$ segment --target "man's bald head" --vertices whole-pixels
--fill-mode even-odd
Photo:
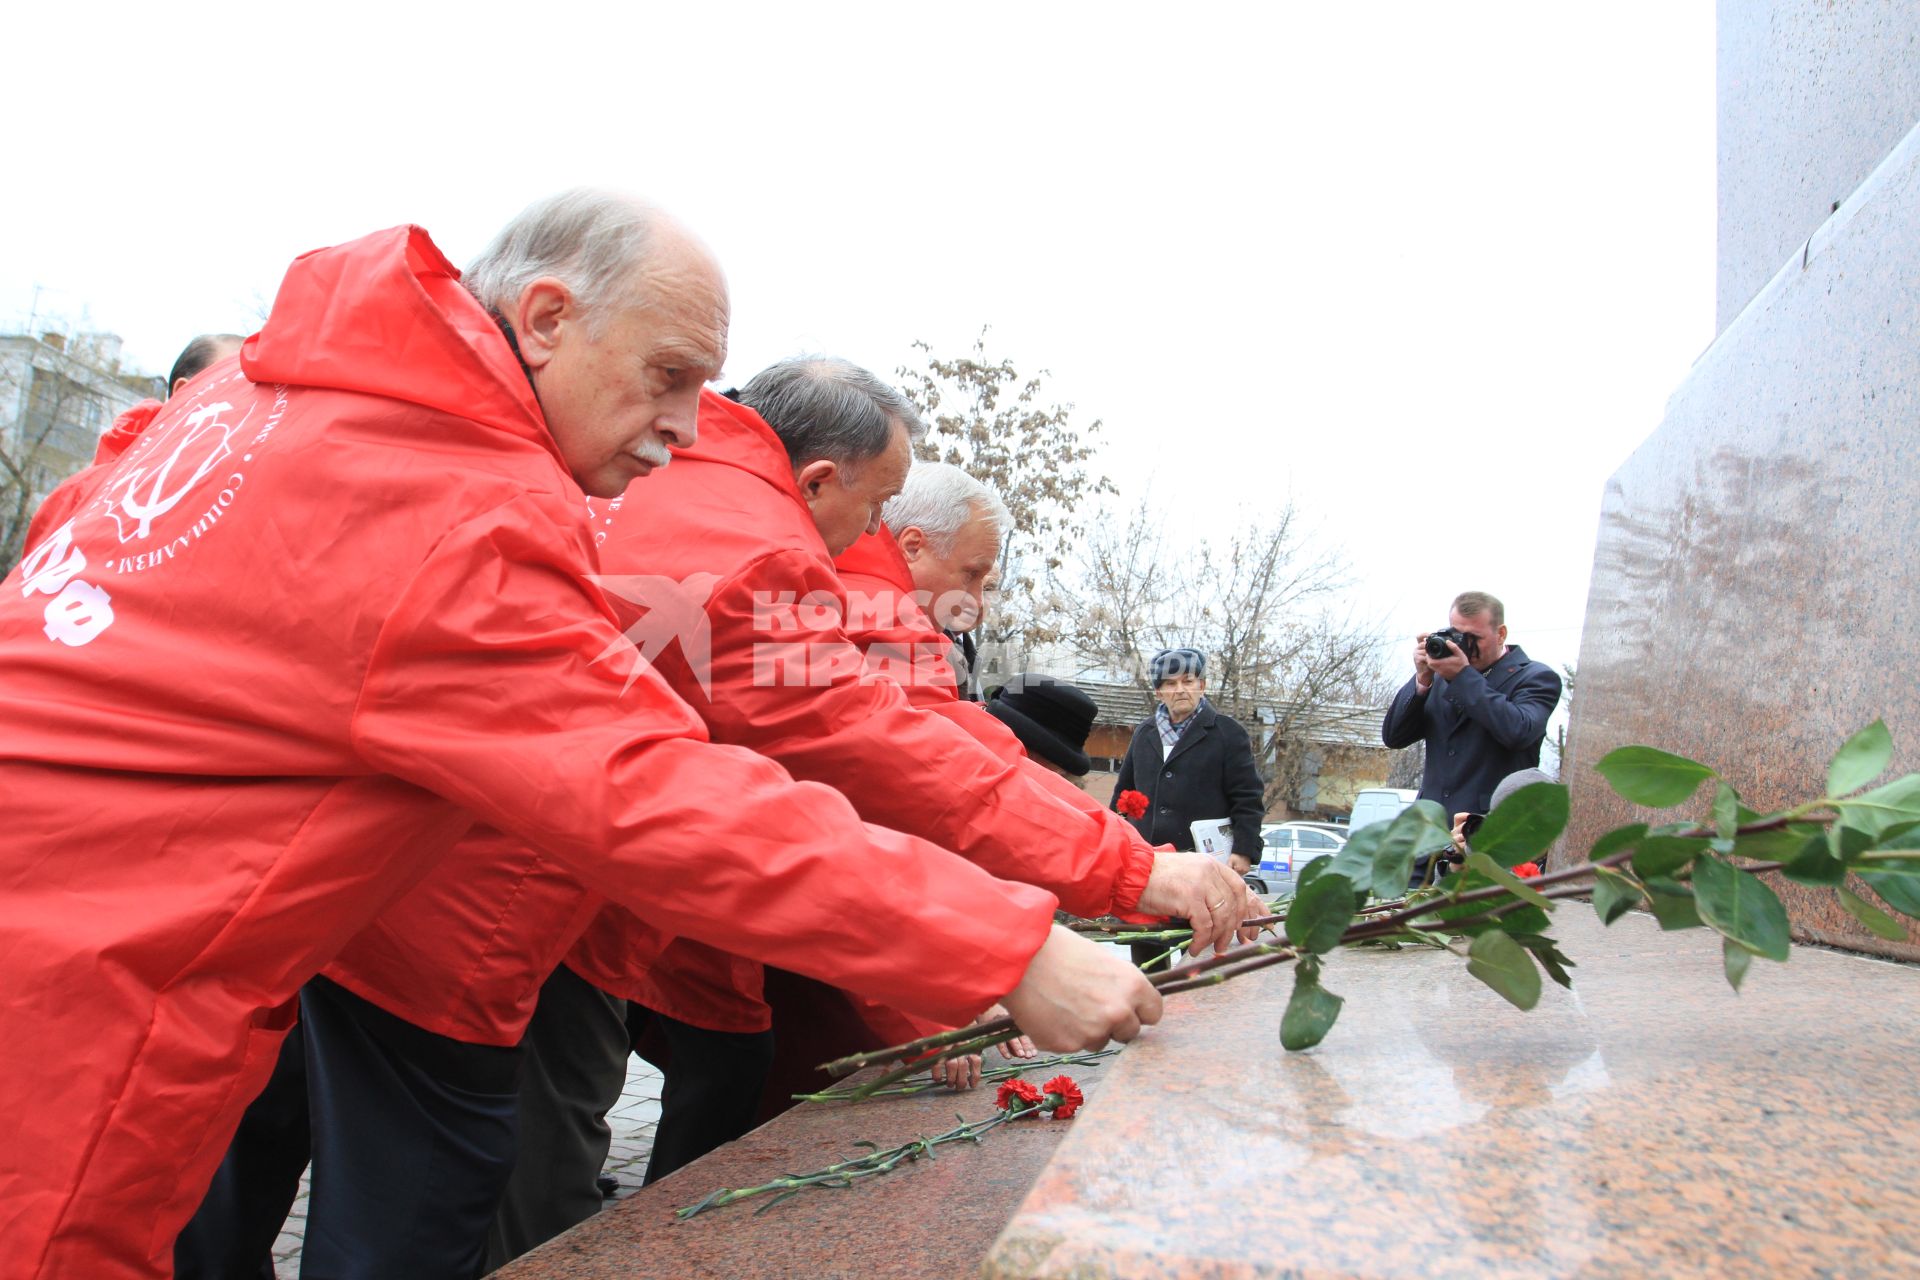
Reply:
[[[507,225],[466,271],[467,288],[499,317],[518,348],[553,436],[576,479],[589,494],[616,496],[629,481],[668,461],[667,448],[694,442],[699,387],[720,373],[726,353],[729,306],[725,277],[711,254],[691,232],[647,202],[617,193],[582,187],[536,202]]]
[[[244,338],[238,334],[221,333],[196,336],[180,353],[168,376],[166,393],[169,397],[204,369],[237,353],[244,342]]]
[[[607,311],[651,303],[658,288],[693,282],[716,290],[724,306],[725,282],[717,263],[696,236],[654,205],[625,193],[580,187],[532,203],[504,227],[465,271],[465,284],[483,304],[507,314],[528,285],[545,276],[565,282],[578,305],[604,323]]]

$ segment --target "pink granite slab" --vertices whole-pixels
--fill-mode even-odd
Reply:
[[[940,1091],[916,1097],[851,1104],[803,1105],[641,1192],[494,1274],[504,1280],[675,1278],[950,1277],[975,1273],[987,1251],[1062,1139],[1079,1121],[1017,1121],[989,1131],[978,1145],[954,1144],[938,1148],[935,1155],[847,1190],[810,1190],[755,1215],[766,1199],[753,1199],[679,1222],[673,1212],[718,1188],[757,1185],[789,1172],[805,1173],[863,1153],[852,1144],[861,1138],[889,1146],[993,1115],[993,1089],[986,1087],[965,1093]],[[1096,1104],[1107,1061],[1065,1069]],[[1036,1086],[1062,1070],[1028,1073]]]

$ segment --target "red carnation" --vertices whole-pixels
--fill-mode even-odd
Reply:
[[[1519,865],[1512,868],[1513,874],[1522,879],[1536,878],[1542,874],[1541,869],[1538,864],[1530,861]]]
[[[1042,1100],[1042,1093],[1028,1082],[1021,1079],[1011,1079],[1000,1084],[996,1096],[996,1105],[999,1109],[1021,1113],[1033,1110]]]
[[[1146,795],[1136,790],[1125,790],[1120,793],[1115,802],[1115,806],[1118,812],[1131,819],[1139,819],[1144,817],[1149,807],[1149,801]]]
[[[1042,1088],[1051,1100],[1056,1100],[1051,1113],[1057,1119],[1066,1119],[1071,1117],[1084,1101],[1083,1093],[1071,1077],[1060,1075],[1046,1082]]]

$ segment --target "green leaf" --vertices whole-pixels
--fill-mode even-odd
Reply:
[[[1283,1047],[1290,1051],[1304,1050],[1320,1043],[1336,1021],[1344,999],[1319,985],[1320,962],[1317,956],[1308,955],[1296,962],[1294,988],[1281,1022],[1280,1037]]]
[[[1296,876],[1293,895],[1296,897],[1321,875],[1331,873],[1335,859],[1331,857],[1321,857],[1307,862],[1302,870]]]
[[[1894,941],[1905,941],[1906,930],[1894,919],[1878,908],[1868,903],[1844,887],[1835,890],[1842,906],[1874,934],[1883,939]]]
[[[1635,851],[1631,864],[1635,875],[1644,880],[1651,878],[1670,877],[1708,850],[1708,842],[1704,839],[1648,835]]]
[[[1616,793],[1634,803],[1655,808],[1669,808],[1682,803],[1693,795],[1702,781],[1715,776],[1712,770],[1692,760],[1650,747],[1626,746],[1607,753],[1595,766]]]
[[[1468,972],[1522,1010],[1529,1010],[1537,1004],[1541,993],[1540,973],[1528,951],[1504,932],[1490,931],[1475,937],[1469,948]]]
[[[1577,965],[1557,949],[1557,944],[1549,937],[1537,934],[1508,934],[1514,940],[1532,954],[1535,959],[1554,981],[1565,988],[1571,989],[1572,981],[1566,970]]]
[[[1383,899],[1402,897],[1407,892],[1414,863],[1418,855],[1451,845],[1450,829],[1445,825],[1445,813],[1432,801],[1420,801],[1397,816],[1387,827],[1385,834],[1374,850],[1367,878],[1355,882],[1370,885],[1374,896]]]
[[[1846,865],[1830,851],[1828,835],[1824,832],[1805,839],[1799,853],[1787,860],[1780,873],[1790,881],[1809,886],[1838,886],[1844,882],[1846,875]]]
[[[1920,881],[1905,875],[1877,872],[1859,872],[1859,878],[1871,888],[1878,897],[1901,914],[1920,920]]]
[[[1296,947],[1314,954],[1323,954],[1337,946],[1343,933],[1353,919],[1353,885],[1343,876],[1329,872],[1319,876],[1295,895],[1284,923],[1286,935]]]
[[[1723,938],[1723,964],[1726,977],[1733,989],[1738,992],[1750,966],[1752,958],[1751,952],[1727,938]]]
[[[1640,886],[1630,878],[1614,870],[1602,868],[1596,870],[1593,897],[1594,907],[1604,925],[1610,925],[1642,900],[1643,895]]]
[[[1553,909],[1551,901],[1483,852],[1476,849],[1469,854],[1467,865],[1496,884],[1504,887],[1516,896],[1549,912]]]
[[[1731,785],[1723,781],[1717,785],[1711,811],[1715,832],[1715,836],[1711,843],[1715,850],[1724,854],[1732,852],[1739,823],[1739,812],[1742,807],[1737,793]]]
[[[1635,844],[1648,833],[1647,823],[1634,823],[1607,832],[1594,845],[1588,856],[1591,861],[1600,861]]]
[[[1828,828],[1827,839],[1831,856],[1844,863],[1861,853],[1871,850],[1876,841],[1875,835],[1861,829],[1839,824]]]
[[[1828,796],[1835,797],[1847,795],[1863,787],[1884,771],[1891,760],[1893,749],[1892,738],[1883,721],[1877,719],[1845,741],[1831,759],[1828,772]]]
[[[1510,795],[1487,816],[1471,841],[1472,849],[1487,855],[1505,868],[1535,859],[1545,852],[1566,827],[1569,816],[1568,788],[1558,783],[1541,782],[1522,787]]]
[[[1824,828],[1818,823],[1795,822],[1784,827],[1737,835],[1734,852],[1740,856],[1760,861],[1789,861],[1803,849],[1809,837],[1824,837]]]
[[[1647,904],[1663,931],[1676,931],[1703,926],[1703,922],[1697,909],[1693,890],[1690,886],[1668,878],[1648,878],[1644,883]]]
[[[754,1211],[754,1217],[765,1213],[780,1203],[799,1194],[802,1188],[793,1188],[781,1192],[766,1202]]]
[[[1881,830],[1874,839],[1874,849],[1894,849],[1902,847],[1912,847],[1920,843],[1920,838],[1913,837],[1913,833],[1920,830],[1920,820],[1898,823]]]
[[[1693,868],[1693,882],[1696,906],[1702,918],[1718,932],[1759,955],[1781,962],[1787,961],[1791,947],[1787,912],[1774,892],[1756,876],[1743,871],[1710,854],[1695,861]]]
[[[1354,833],[1345,844],[1331,858],[1320,860],[1328,864],[1330,871],[1343,877],[1356,887],[1371,885],[1374,856],[1387,836],[1392,823],[1373,823]]]
[[[1888,829],[1904,823],[1920,820],[1920,775],[1909,774],[1854,798],[1835,801],[1845,825],[1875,836]]]

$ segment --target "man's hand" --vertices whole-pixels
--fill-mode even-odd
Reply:
[[[1228,862],[1229,869],[1237,875],[1245,876],[1250,870],[1253,864],[1250,858],[1242,854],[1234,853],[1229,855]]]
[[[1430,690],[1434,676],[1430,659],[1426,652],[1425,645],[1427,632],[1416,636],[1413,654],[1416,687],[1418,691],[1424,693]]]
[[[933,1067],[930,1073],[935,1084],[944,1084],[954,1091],[964,1091],[979,1086],[982,1072],[982,1056],[978,1054],[967,1054],[944,1060]]]
[[[1453,641],[1447,639],[1446,643],[1450,652],[1448,657],[1440,659],[1428,659],[1428,667],[1432,674],[1450,681],[1455,679],[1470,665],[1467,656]]]
[[[1251,895],[1243,880],[1223,863],[1196,851],[1157,850],[1152,871],[1136,908],[1140,913],[1185,918],[1195,931],[1189,949],[1196,954],[1211,945],[1222,951],[1231,945],[1240,922],[1246,918],[1245,905]]]
[[[1109,1040],[1131,1041],[1143,1026],[1159,1021],[1162,1010],[1161,997],[1140,971],[1107,946],[1084,939],[1056,924],[1030,962],[1021,982],[1002,1002],[1036,1046],[1053,1053],[1103,1049]]]

